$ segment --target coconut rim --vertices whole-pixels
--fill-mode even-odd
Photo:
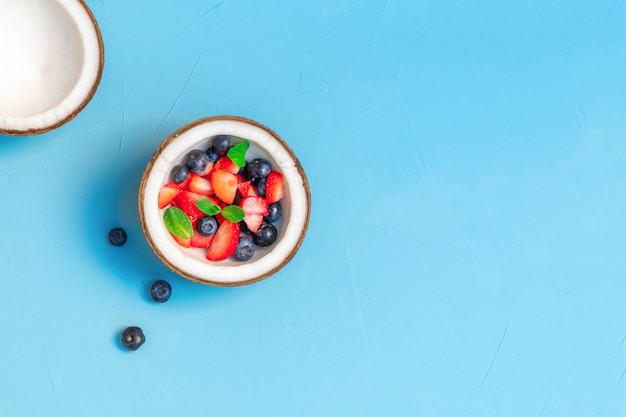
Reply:
[[[0,134],[10,136],[29,136],[42,134],[58,128],[66,124],[72,120],[84,109],[94,96],[100,84],[104,67],[104,43],[99,26],[92,12],[84,0],[56,0],[76,25],[83,45],[84,57],[79,78],[74,86],[64,99],[55,106],[43,112],[19,119],[30,121],[44,120],[47,115],[57,112],[61,114],[66,113],[63,117],[48,124],[44,121],[44,125],[24,128],[12,128],[0,126]],[[76,104],[64,109],[65,102],[70,100]],[[85,89],[78,86],[91,85],[84,95],[80,92]],[[89,47],[94,44],[94,39],[97,44],[97,49]],[[94,72],[95,58],[98,61]]]
[[[200,118],[180,128],[171,134],[161,143],[152,156],[143,173],[140,183],[138,195],[138,208],[140,224],[145,238],[152,251],[162,263],[175,273],[189,280],[197,283],[220,287],[234,287],[252,284],[274,275],[291,261],[301,247],[307,232],[310,220],[311,200],[310,187],[304,169],[293,151],[279,135],[264,125],[256,121],[240,116],[221,115]],[[305,199],[304,206],[305,211],[302,225],[299,230],[297,239],[290,248],[287,254],[269,270],[247,279],[225,281],[204,277],[191,273],[169,259],[163,252],[161,248],[156,242],[150,231],[145,210],[146,188],[153,171],[155,164],[165,149],[182,135],[199,126],[209,123],[222,121],[243,123],[263,131],[279,144],[289,156],[301,182],[302,191]],[[237,266],[227,266],[223,268],[237,268]],[[185,248],[179,248],[180,252]],[[264,256],[270,255],[271,251]]]

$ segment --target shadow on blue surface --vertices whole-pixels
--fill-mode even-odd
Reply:
[[[9,156],[8,153],[15,153],[31,151],[33,146],[40,142],[50,140],[49,136],[53,134],[24,137],[0,135],[0,159]]]
[[[148,287],[154,279],[166,279],[172,284],[174,295],[168,303],[198,298],[204,301],[208,298],[218,297],[228,292],[232,295],[235,290],[206,286],[191,282],[177,275],[160,262],[151,250],[144,237],[140,226],[137,205],[137,194],[142,174],[151,154],[147,153],[138,158],[120,160],[114,174],[108,171],[103,174],[95,173],[84,198],[85,204],[83,223],[85,245],[93,251],[96,257],[119,283],[130,291],[138,292],[143,301],[153,303],[148,293]],[[123,247],[114,247],[107,241],[107,234],[113,227],[122,227],[128,232],[128,242]]]

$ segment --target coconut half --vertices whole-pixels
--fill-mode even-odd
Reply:
[[[144,235],[153,251],[162,262],[179,275],[196,282],[219,286],[236,286],[254,283],[276,273],[291,260],[301,246],[309,224],[311,201],[309,185],[305,173],[296,156],[286,143],[274,132],[260,123],[242,117],[226,116],[217,116],[197,120],[173,133],[157,149],[146,168],[140,184],[138,202],[139,216]],[[163,210],[158,208],[158,195],[162,186],[171,181],[169,176],[173,166],[181,163],[185,154],[194,149],[206,150],[210,145],[211,137],[223,134],[228,134],[250,141],[245,160],[261,157],[267,159],[275,170],[283,174],[285,194],[281,201],[283,216],[277,225],[279,234],[275,243],[268,247],[256,247],[254,256],[250,261],[240,262],[232,259],[216,262],[206,260],[206,249],[184,248],[175,242],[163,221]]]
[[[52,130],[70,121],[84,108],[94,95],[101,79],[104,62],[104,49],[100,31],[92,13],[83,0],[0,0],[0,108],[0,134],[21,136],[39,134]]]

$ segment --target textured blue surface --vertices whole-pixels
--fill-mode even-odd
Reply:
[[[626,4],[619,1],[498,1],[328,0],[259,2],[251,0],[89,1],[106,40],[106,65],[101,85],[92,103],[72,123],[41,137],[0,139],[1,242],[0,365],[0,412],[3,416],[86,415],[97,417],[208,415],[233,416],[626,416],[626,216]],[[224,289],[200,286],[173,275],[152,255],[140,232],[135,195],[141,172],[155,148],[172,131],[198,117],[229,113],[254,118],[277,131],[298,155],[309,176],[314,201],[310,229],[301,251],[287,267],[270,279],[246,288]],[[148,341],[138,352],[125,352],[115,340],[126,325],[143,326]],[[160,306],[147,300],[147,284],[157,277],[170,280],[174,293],[170,302]],[[116,225],[129,230],[129,244],[119,249],[106,244],[106,232]]]

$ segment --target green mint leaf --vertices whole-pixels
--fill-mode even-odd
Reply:
[[[164,222],[167,227],[172,234],[183,239],[190,238],[194,233],[192,224],[190,220],[186,214],[180,209],[175,207],[169,207],[165,212],[163,216]]]
[[[210,216],[213,216],[221,212],[221,208],[216,204],[209,200],[205,198],[201,199],[199,199],[196,203],[197,208],[202,212]]]
[[[244,211],[239,207],[235,205],[229,205],[222,210],[222,214],[224,218],[233,223],[240,222],[245,216]]]
[[[228,150],[227,155],[233,162],[236,166],[241,167],[245,166],[245,155],[250,145],[247,140],[243,140],[242,142],[232,147]]]

